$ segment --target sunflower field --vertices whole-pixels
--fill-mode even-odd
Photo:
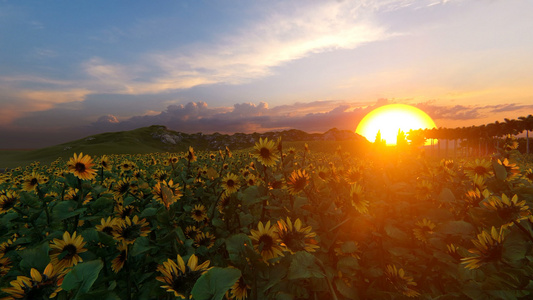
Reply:
[[[376,148],[364,157],[355,157],[340,149],[334,152],[311,152],[308,147],[285,149],[281,140],[260,139],[253,149],[236,151],[196,152],[192,148],[182,153],[155,153],[148,155],[114,155],[94,157],[80,153],[65,161],[59,159],[49,165],[34,164],[9,170],[0,175],[0,298],[7,299],[278,299],[531,299],[533,292],[533,174],[531,160],[508,145],[489,157],[443,159],[426,158],[417,148]]]

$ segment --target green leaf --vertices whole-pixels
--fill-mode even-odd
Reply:
[[[53,212],[54,216],[59,220],[64,220],[75,216],[78,215],[86,210],[86,208],[83,208],[77,209],[78,203],[75,201],[61,201],[54,207]]]
[[[437,231],[443,234],[457,235],[462,236],[469,236],[473,233],[474,229],[474,228],[470,223],[463,221],[451,221],[444,223],[437,227],[436,230]]]
[[[150,207],[148,207],[142,211],[140,216],[141,218],[153,216],[157,214],[158,208]]]
[[[96,280],[98,276],[100,271],[103,267],[103,263],[100,259],[81,263],[77,265],[68,273],[65,276],[61,287],[67,291],[78,289],[78,293],[82,293],[83,294],[88,292]]]
[[[442,202],[446,202],[450,203],[451,202],[455,202],[455,197],[453,193],[450,189],[446,188],[443,188],[443,189],[439,195],[439,200]]]
[[[349,254],[354,253],[358,250],[357,246],[354,241],[347,241],[341,245],[341,249],[343,253],[345,253]]]
[[[338,278],[336,278],[334,282],[336,287],[340,294],[348,299],[356,299],[358,298],[357,294],[357,290],[352,286],[348,286],[342,279]]]
[[[258,203],[263,200],[260,194],[257,186],[250,186],[238,194],[240,195],[237,196],[241,199],[243,205],[252,205],[256,203]]]
[[[44,243],[34,248],[22,250],[19,254],[21,258],[20,264],[20,268],[28,271],[34,268],[42,272],[46,267],[50,261],[50,259],[48,255],[49,251],[49,247],[48,243]]]
[[[509,262],[516,262],[521,260],[525,258],[526,256],[528,246],[526,241],[520,233],[516,231],[513,231],[506,235],[503,244],[503,253],[502,255],[503,259]]]
[[[113,237],[103,232],[98,231],[97,233],[98,235],[99,241],[103,244],[107,246],[114,246],[116,242]]]
[[[498,161],[493,161],[493,167],[495,175],[496,178],[502,181],[504,181],[507,177],[507,171],[505,167],[497,162]]]
[[[307,252],[303,251],[299,251],[292,256],[292,260],[289,268],[288,279],[315,278],[323,278],[324,274],[320,268],[316,263],[316,258],[311,254]]]
[[[141,254],[148,251],[152,249],[152,248],[149,243],[149,239],[146,237],[140,237],[136,239],[131,250],[131,255],[134,256]]]
[[[244,254],[245,254],[245,247],[252,245],[250,238],[246,234],[240,233],[231,236],[225,240],[226,248],[228,252],[230,260],[235,263],[241,262]]]
[[[241,271],[234,268],[224,268],[214,267],[206,272],[198,279],[193,287],[191,294],[195,300],[221,300],[225,294],[241,276]]]
[[[253,223],[254,219],[252,215],[250,214],[242,213],[244,212],[239,212],[239,217],[240,223],[242,227],[245,227]]]
[[[348,274],[352,274],[355,270],[359,269],[359,264],[357,259],[353,257],[349,256],[345,256],[340,258],[337,263],[337,269],[343,272]]]
[[[96,291],[87,293],[80,296],[79,299],[82,300],[96,300],[94,299],[103,300],[120,300],[120,297],[117,295],[112,291],[104,290],[99,290],[101,291]]]
[[[3,215],[0,219],[0,226],[6,226],[6,227],[11,225],[11,221],[15,219],[19,216],[17,212],[10,212],[8,213]]]
[[[223,220],[217,217],[212,219],[212,225],[218,228],[225,228],[225,224]]]
[[[400,240],[407,241],[409,238],[409,236],[403,231],[393,225],[389,223],[384,226],[385,231],[388,236],[395,239]]]
[[[100,197],[94,201],[92,201],[90,202],[91,208],[95,211],[102,211],[109,210],[110,207],[113,207],[114,201],[112,198],[104,197]]]

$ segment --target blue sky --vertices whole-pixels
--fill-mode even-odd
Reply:
[[[333,127],[354,130],[365,113],[385,103],[402,103],[414,105],[426,111],[440,127],[477,125],[533,113],[533,2],[524,0],[453,0],[265,1],[0,1],[0,148],[41,147],[104,131],[123,130],[160,123],[182,132],[252,132],[295,128],[311,132],[323,132]]]

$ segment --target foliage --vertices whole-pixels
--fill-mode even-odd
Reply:
[[[434,161],[411,149],[376,149],[363,158],[349,155],[341,148],[316,151],[317,143],[290,148],[278,140],[266,150],[256,146],[257,156],[247,151],[194,152],[192,148],[177,153],[127,154],[92,157],[94,167],[85,160],[57,160],[48,165],[37,163],[9,170],[0,176],[0,278],[1,296],[9,296],[18,277],[25,276],[39,283],[26,288],[38,290],[45,298],[56,290],[47,286],[60,285],[56,299],[172,299],[180,295],[197,299],[395,299],[414,297],[422,299],[526,299],[531,297],[533,275],[533,188],[530,163],[523,161],[514,149],[503,149],[492,157]],[[65,268],[50,282],[44,269],[60,260]],[[257,155],[270,156],[275,163],[271,166],[263,166]],[[96,173],[86,172],[87,181],[74,175],[87,171],[85,167],[94,169]]]

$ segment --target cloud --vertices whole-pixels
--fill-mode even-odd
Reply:
[[[185,89],[200,85],[220,83],[229,84],[240,84],[275,73],[275,67],[315,54],[340,49],[352,49],[366,43],[389,38],[386,29],[374,23],[367,15],[372,13],[369,9],[348,1],[344,2],[314,2],[310,5],[301,3],[297,5],[283,4],[268,11],[263,19],[252,22],[240,31],[222,35],[214,41],[203,43],[186,45],[172,50],[149,53],[133,64],[121,65],[108,62],[101,58],[93,58],[84,63],[85,70],[90,77],[98,81],[105,90],[113,89],[117,92],[136,94],[147,93],[157,93],[170,90]],[[146,76],[147,72],[154,76]]]

